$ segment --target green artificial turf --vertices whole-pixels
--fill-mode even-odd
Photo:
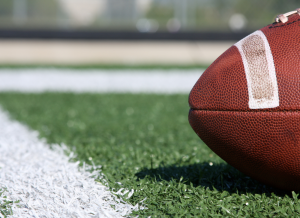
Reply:
[[[15,202],[7,200],[6,199],[6,195],[5,197],[4,193],[6,190],[7,189],[0,188],[0,199],[1,197],[0,204],[0,217],[4,217],[6,218],[8,216],[13,214],[12,209],[12,204]],[[20,202],[16,202],[14,203],[18,203]]]
[[[190,127],[187,119],[189,108],[186,95],[120,94],[78,94],[56,93],[32,94],[0,93],[0,105],[10,113],[12,117],[39,131],[42,137],[46,138],[49,143],[64,143],[75,149],[79,160],[100,165],[112,190],[116,191],[122,188],[135,190],[134,194],[130,199],[123,198],[134,205],[142,201],[148,209],[137,211],[131,215],[143,217],[285,217],[300,217],[300,207],[298,194],[291,192],[286,192],[266,186],[244,175],[230,166],[213,153],[197,136]]]

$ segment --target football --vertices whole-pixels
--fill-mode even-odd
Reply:
[[[189,98],[190,111],[189,116],[190,125],[197,134],[206,144],[213,151],[229,164],[245,174],[265,184],[281,189],[299,191],[300,187],[300,9],[278,16],[275,22],[251,34],[235,44],[222,54],[202,75],[196,83],[190,93]]]

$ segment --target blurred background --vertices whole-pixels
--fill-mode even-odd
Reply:
[[[0,0],[0,46],[2,50],[0,57],[0,64],[9,63],[42,64],[174,64],[209,64],[233,43],[255,30],[272,23],[277,14],[283,13],[296,9],[300,4],[300,0],[292,0],[286,1],[276,0],[144,0],[27,0]]]
[[[277,0],[177,0],[49,0],[45,1],[37,0],[0,0],[0,28],[19,29],[57,29],[62,30],[77,29],[127,31],[150,32],[167,31],[167,32],[190,31],[210,31],[225,32],[232,31],[255,30],[271,22],[276,15],[299,7],[300,0],[291,0],[287,1]]]

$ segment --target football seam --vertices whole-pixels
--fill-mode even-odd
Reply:
[[[270,26],[269,29],[277,28],[281,27],[285,27],[285,26],[293,24],[300,21],[300,19],[296,19],[298,20],[295,20],[292,22],[285,24],[277,26]],[[277,24],[278,23],[273,23],[273,25]]]
[[[204,109],[200,109],[190,108],[190,110],[199,111],[203,111],[220,112],[235,112],[252,113],[293,113],[300,112],[300,109],[296,110],[276,110],[278,111],[274,110],[250,110],[252,111],[246,110],[220,110]]]

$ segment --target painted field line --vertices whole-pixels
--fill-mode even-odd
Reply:
[[[93,175],[83,169],[78,171],[78,163],[70,163],[69,158],[64,153],[64,146],[53,145],[54,149],[50,149],[48,145],[42,140],[38,139],[38,133],[30,130],[25,126],[16,121],[12,121],[4,111],[0,108],[0,187],[8,189],[0,198],[3,203],[3,196],[7,196],[7,200],[20,200],[20,203],[13,205],[13,217],[114,217],[121,217],[127,215],[133,210],[138,209],[138,205],[133,206],[126,203],[116,197],[109,191],[107,187],[94,181],[94,174],[99,176],[102,172],[96,171]],[[126,196],[128,197],[133,194],[133,190]],[[115,207],[115,211],[112,207]]]
[[[78,164],[68,162],[70,158],[64,155],[64,148],[57,146],[53,146],[54,150],[50,150],[48,145],[43,141],[38,139],[38,133],[30,131],[27,127],[15,121],[11,121],[6,113],[0,110],[0,186],[8,189],[3,196],[7,196],[11,200],[22,200],[18,205],[13,205],[14,217],[121,217],[138,208],[128,204],[113,196],[105,186],[95,182],[92,174],[85,171],[78,171]],[[29,70],[0,69],[0,91],[41,92],[48,91],[71,92],[105,92],[158,93],[188,93],[203,72],[202,70],[154,70],[122,70],[116,71],[109,70],[105,71],[91,70],[27,69]],[[116,210],[111,209],[112,204]]]
[[[192,88],[203,72],[203,69],[195,70],[82,70],[60,69],[0,69],[0,91],[42,92],[48,91],[69,92],[96,92],[100,93],[107,92],[121,93],[125,92],[134,93],[189,93]]]

